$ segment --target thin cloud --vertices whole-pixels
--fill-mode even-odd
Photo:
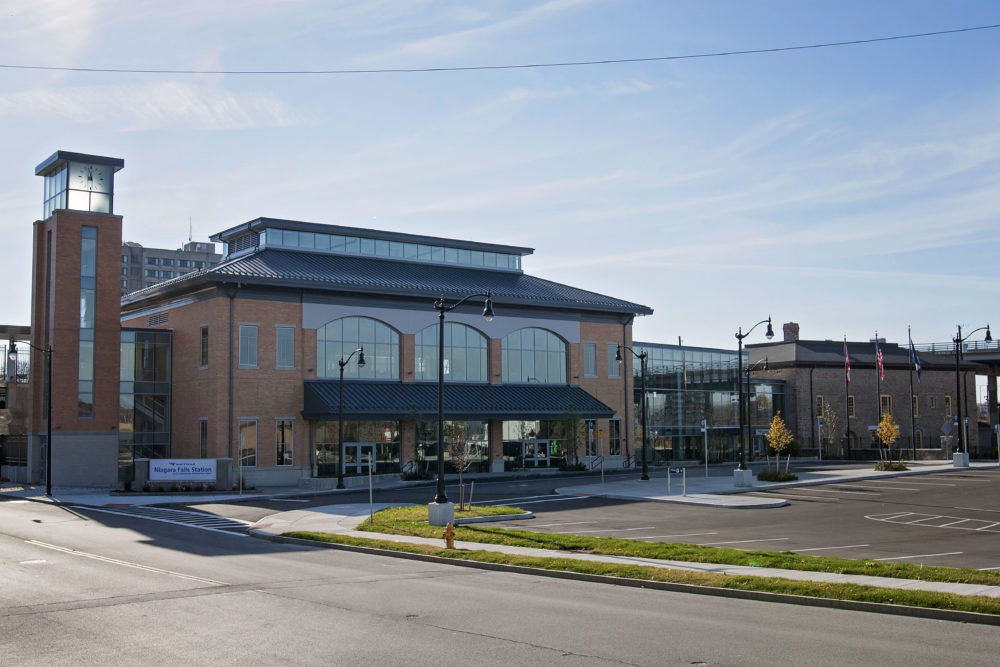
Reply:
[[[235,93],[216,87],[174,82],[156,82],[142,85],[114,85],[62,88],[41,88],[0,96],[0,117],[9,119],[42,118],[78,124],[92,124],[114,122],[126,130],[151,130],[177,127],[202,130],[223,130],[289,126],[301,122],[296,112],[272,95],[256,93]]]

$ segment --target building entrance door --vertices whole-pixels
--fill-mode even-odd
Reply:
[[[367,474],[369,465],[373,466],[372,467],[371,473],[375,475],[376,471],[374,465],[374,453],[375,443],[344,443],[344,468],[345,474]]]
[[[522,458],[524,467],[548,467],[550,464],[550,440],[526,440],[522,442]]]

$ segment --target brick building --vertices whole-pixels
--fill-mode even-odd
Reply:
[[[747,345],[751,363],[767,358],[769,370],[758,375],[785,382],[783,418],[805,454],[819,454],[821,438],[823,458],[869,459],[878,457],[878,444],[871,429],[878,424],[883,413],[890,412],[900,428],[900,436],[893,451],[903,450],[908,457],[947,459],[958,444],[954,422],[956,414],[956,380],[954,355],[919,354],[922,369],[918,379],[907,346],[879,340],[883,358],[884,380],[879,377],[875,342],[800,340],[798,324],[786,323],[782,342]],[[975,384],[976,364],[964,361],[961,366],[963,415],[975,415]],[[974,457],[979,455],[979,435],[973,418],[968,433],[969,452]],[[850,363],[850,384],[846,381],[845,346]],[[825,411],[834,417],[826,419],[821,428],[819,421]]]
[[[652,311],[644,306],[532,277],[522,271],[521,261],[532,249],[354,228],[261,218],[219,233],[211,240],[224,243],[223,261],[214,268],[163,282],[123,297],[120,323],[131,329],[172,333],[169,457],[233,458],[250,484],[293,484],[305,476],[337,474],[337,433],[340,404],[340,360],[345,359],[343,389],[345,472],[364,472],[367,456],[374,455],[377,473],[424,466],[436,457],[438,313],[433,304],[441,297],[449,307],[469,295],[491,294],[495,317],[489,322],[482,317],[483,298],[477,295],[445,316],[445,440],[468,443],[476,471],[500,471],[513,465],[553,465],[567,456],[567,417],[595,426],[586,432],[606,433],[609,453],[622,455],[622,421],[630,416],[631,373],[613,361],[617,344],[631,345],[632,318]],[[130,423],[139,419],[123,406],[122,430],[141,440]],[[123,441],[121,461],[141,450]],[[360,368],[350,353],[363,348],[366,364]]]

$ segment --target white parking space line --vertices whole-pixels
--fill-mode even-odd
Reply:
[[[556,502],[576,500],[587,499],[591,496],[560,496],[544,500],[532,500],[525,502],[517,501],[517,506],[551,502]],[[483,504],[489,504],[493,505],[500,504],[508,504],[509,500],[503,501],[479,501]]]
[[[925,558],[943,556],[961,555],[964,552],[946,552],[944,553],[928,554],[912,555],[884,558],[872,559],[878,561],[883,561],[898,560],[918,558]]]
[[[641,540],[642,539],[662,539],[680,537],[685,537],[707,535],[714,535],[718,534],[717,530],[712,532],[687,533],[685,534],[659,535],[657,536],[642,536]]]
[[[904,522],[899,522],[908,525],[920,523],[926,521],[934,520],[942,518],[940,515],[925,515],[920,518]],[[938,527],[943,527],[939,525]]]
[[[874,480],[880,483],[893,484],[903,483],[908,484],[928,486],[934,486],[953,487],[957,486],[956,484],[939,482],[926,482],[907,479],[905,481],[884,479]]]
[[[821,492],[840,493],[858,495],[872,496],[881,495],[879,492],[866,492],[843,490],[839,488],[825,488],[809,487],[812,492]]]
[[[959,520],[939,525],[936,527],[947,527],[970,521],[970,519],[961,519]]]
[[[813,496],[794,492],[794,489],[783,489],[779,492],[781,496],[788,499],[810,499],[830,501],[836,502],[836,499],[824,496]],[[773,497],[778,491],[773,492],[753,492],[746,495],[757,495]]]
[[[996,509],[977,508],[965,507],[955,507],[954,509],[973,511],[984,512],[1000,512],[1000,510]]]
[[[311,501],[307,499],[296,499],[276,498],[272,498],[271,501],[274,502],[283,502],[302,503],[306,503]]]
[[[557,527],[573,525],[591,524],[598,523],[597,521],[580,521],[576,522],[555,523],[547,524],[532,524],[532,527],[536,528],[545,527]]]
[[[505,503],[513,501],[530,500],[544,498],[551,498],[556,497],[560,498],[565,497],[573,497],[571,496],[560,496],[557,494],[545,494],[543,495],[538,495],[519,497],[500,498],[481,500],[479,501],[485,503]]]
[[[978,531],[987,530],[988,530],[998,525],[1000,525],[1000,521],[995,523],[991,523],[985,526],[978,528],[974,529]]]
[[[859,544],[857,545],[846,545],[840,546],[822,547],[802,549],[795,549],[796,552],[803,552],[823,550],[844,549],[854,548],[869,547],[869,544]]]
[[[850,488],[875,489],[881,489],[888,490],[884,487],[877,486],[855,485],[850,485],[849,489]],[[894,486],[892,487],[887,487],[893,490],[918,491],[924,490],[919,488],[907,487]],[[874,483],[882,483],[882,480],[873,480]],[[841,486],[847,486],[846,484]]]
[[[729,541],[709,543],[700,543],[699,546],[707,546],[729,544],[749,543],[756,542],[785,541],[789,540],[791,538],[764,538],[760,539],[754,539],[734,541]]]
[[[860,489],[871,490],[873,491],[886,490],[882,487],[870,486],[851,484],[837,484],[837,488]],[[901,489],[897,487],[893,490],[906,490],[919,491],[919,489]]]
[[[656,528],[655,527],[640,527],[630,528],[620,529],[622,528],[614,529],[597,529],[591,530],[573,531],[576,533],[592,533],[615,532],[621,532],[641,530],[650,530]]]

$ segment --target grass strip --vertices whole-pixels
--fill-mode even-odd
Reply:
[[[695,572],[644,566],[584,561],[568,557],[534,557],[486,551],[449,549],[435,546],[305,531],[284,533],[285,537],[328,543],[365,547],[463,560],[630,579],[714,587],[724,589],[761,592],[838,600],[888,604],[996,615],[1000,613],[1000,600],[982,596],[969,596],[929,591],[892,589],[842,583],[800,581],[777,578]]]
[[[459,541],[549,549],[555,551],[609,555],[716,564],[736,565],[843,574],[853,574],[952,583],[962,583],[1000,586],[1000,571],[929,566],[907,563],[804,555],[792,552],[751,551],[676,543],[649,542],[629,539],[540,532],[474,524],[455,526],[455,539]],[[367,519],[356,529],[376,533],[442,538],[442,528],[427,524],[427,507],[423,505],[387,508],[375,514],[375,524]],[[503,513],[521,513],[518,508],[506,507]],[[486,510],[486,506],[475,506],[472,511]]]

